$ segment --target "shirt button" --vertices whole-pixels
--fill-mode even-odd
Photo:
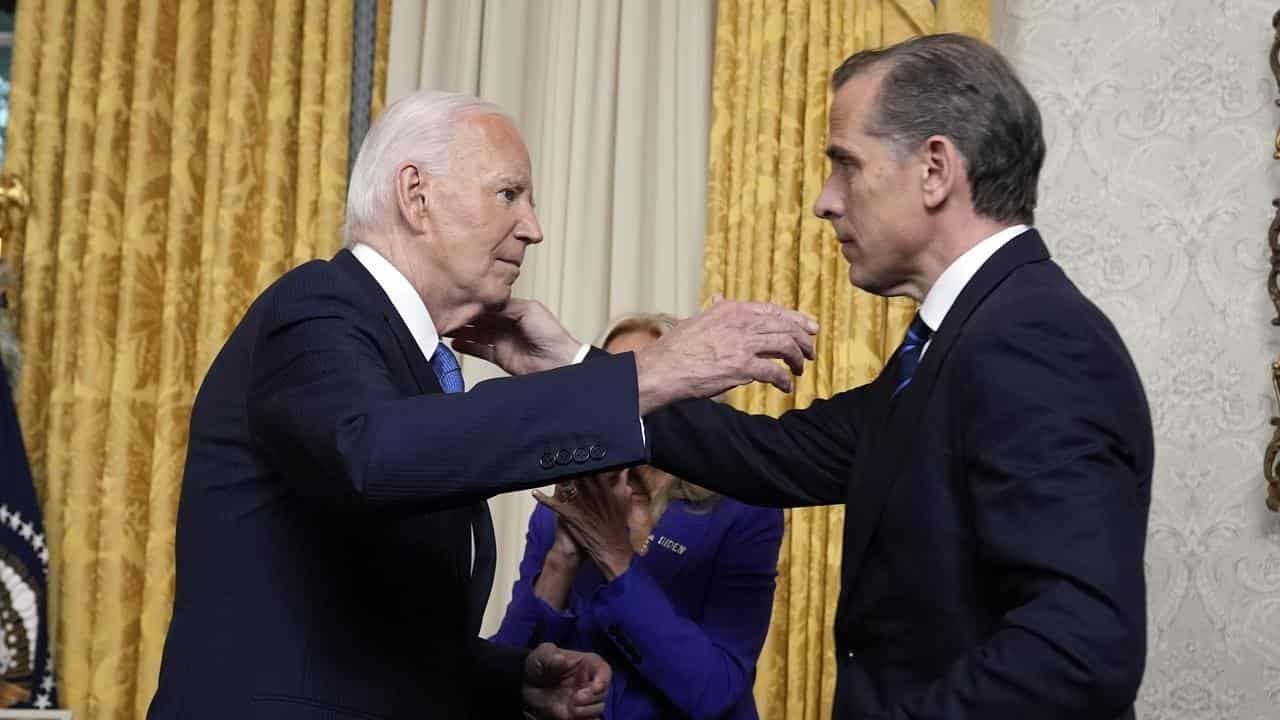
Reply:
[[[606,447],[602,444],[593,444],[588,450],[589,457],[594,460],[602,460],[606,455]]]
[[[545,453],[540,457],[539,462],[540,466],[544,469],[551,469],[555,464],[555,457],[550,453]]]
[[[572,460],[572,453],[566,449],[562,449],[555,455],[555,462],[560,465],[568,465]]]
[[[588,450],[584,448],[577,448],[573,453],[573,461],[579,464],[584,463],[588,460],[589,456]]]

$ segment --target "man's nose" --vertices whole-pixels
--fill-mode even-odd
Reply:
[[[818,217],[830,221],[842,216],[844,210],[839,195],[833,187],[829,177],[814,205],[813,212]]]
[[[524,242],[531,244],[541,243],[544,237],[535,213],[532,209],[529,209],[526,216],[517,224],[515,234],[517,238]]]

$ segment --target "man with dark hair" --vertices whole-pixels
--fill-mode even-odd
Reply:
[[[788,507],[846,503],[842,586],[834,625],[838,662],[834,717],[906,720],[1110,720],[1130,717],[1145,663],[1145,601],[1143,559],[1153,457],[1149,411],[1138,375],[1114,327],[1051,259],[1032,223],[1044,146],[1037,107],[1006,61],[991,46],[964,36],[940,34],[853,56],[835,72],[827,154],[833,167],[814,209],[834,227],[854,285],[882,296],[908,296],[921,305],[902,345],[875,381],[775,419],[748,415],[709,401],[682,401],[645,418],[653,465],[752,504]]]

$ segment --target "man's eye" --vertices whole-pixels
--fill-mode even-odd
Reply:
[[[514,189],[504,189],[498,193],[506,202],[510,203],[515,201],[519,197],[519,192]]]

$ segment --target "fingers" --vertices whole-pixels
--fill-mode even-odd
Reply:
[[[536,501],[560,515],[565,503],[562,499],[547,495],[536,489],[531,492]]]
[[[786,393],[790,393],[794,387],[793,376],[788,370],[774,362],[761,358],[755,358],[749,365],[747,370],[752,380],[767,383]]]
[[[573,699],[576,705],[587,705],[604,700],[612,674],[611,666],[602,658],[594,653],[578,653],[578,678],[582,685],[575,693]]]
[[[600,523],[611,524],[618,517],[620,509],[629,507],[632,492],[625,473],[618,471],[610,471],[587,477],[579,478],[576,484],[578,491],[573,500],[576,509],[580,511],[586,516],[595,517]]]
[[[588,706],[603,700],[606,694],[608,685],[607,682],[602,683],[592,682],[592,683],[576,691],[572,697],[573,704],[580,706]]]
[[[612,495],[616,498],[622,498],[629,501],[632,491],[632,487],[628,479],[628,473],[624,472],[617,472],[609,481],[609,487]]]
[[[538,490],[533,490],[532,494],[537,502],[547,507],[556,514],[563,528],[573,541],[582,547],[590,547],[590,538],[583,535],[581,510],[577,506],[578,497],[572,503],[547,495]]]
[[[501,315],[496,312],[489,312],[445,334],[445,337],[469,339],[481,342],[490,342],[497,337],[509,334],[515,326],[515,322],[512,318]]]
[[[795,383],[778,364],[770,362],[763,363],[759,360],[781,359],[794,376],[803,375],[805,361],[817,359],[814,336],[818,328],[817,322],[805,314],[768,303],[742,303],[740,311],[746,315],[745,325],[741,328],[748,334],[744,347],[754,358],[750,361],[747,369],[753,379],[771,384],[786,392],[790,392]]]
[[[532,685],[540,687],[546,685],[547,681],[556,678],[564,673],[564,653],[551,643],[541,643],[528,655],[525,665],[526,680]]]
[[[577,519],[578,515],[576,509],[572,503],[558,497],[547,495],[536,489],[531,492],[536,502],[547,507],[566,523],[566,529],[572,531],[573,522]]]
[[[584,665],[590,680],[590,687],[595,689],[602,694],[607,690],[612,674],[612,668],[604,658],[594,653],[589,653],[584,656]]]
[[[754,301],[730,301],[717,294],[713,296],[712,303],[704,313],[713,310],[717,313],[730,314],[739,314],[761,318],[775,319],[793,324],[810,334],[816,334],[819,330],[819,326],[816,320],[808,314],[781,306],[775,303]]]
[[[553,495],[557,501],[571,501],[576,497],[579,491],[577,480],[571,479],[561,481],[556,483]]]
[[[806,358],[815,359],[814,335],[818,332],[818,324],[808,315],[768,303],[736,303],[725,301],[714,306],[700,316],[707,318],[698,325],[721,326],[730,327],[748,337],[758,335],[783,334],[791,336]]]
[[[576,484],[580,494],[594,499],[604,494],[617,483],[622,474],[616,471],[609,471],[579,478]]]
[[[475,357],[492,363],[495,362],[496,352],[495,346],[487,343],[470,340],[459,339],[455,337],[452,343],[452,348],[456,352]]]
[[[747,302],[742,304],[752,313],[761,316],[779,319],[804,329],[809,334],[817,334],[819,326],[815,319],[804,313],[786,308],[773,303],[757,302]]]
[[[816,358],[816,350],[814,337],[798,320],[765,315],[756,317],[750,327],[750,331],[756,336],[781,336],[790,339],[803,357],[811,360]]]
[[[490,310],[468,325],[483,328],[495,325],[509,325],[517,321],[538,302],[534,300],[513,297],[508,300],[504,306],[499,309]]]
[[[803,375],[806,358],[805,349],[795,343],[795,339],[789,334],[772,334],[759,336],[750,341],[747,348],[752,355],[758,358],[770,358],[783,360],[794,375]]]
[[[573,717],[583,719],[599,718],[603,717],[604,703],[601,701],[588,705],[583,705],[574,707],[571,712]]]

